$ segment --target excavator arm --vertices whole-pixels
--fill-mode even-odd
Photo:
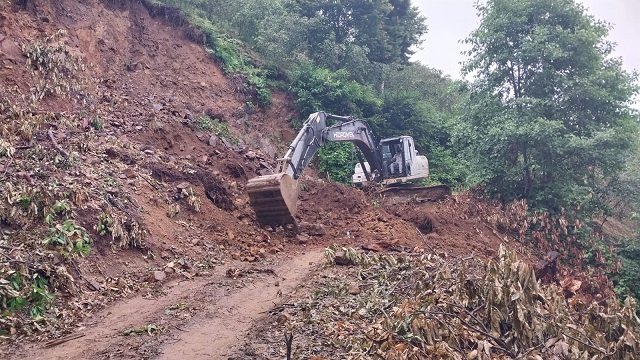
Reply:
[[[361,151],[369,165],[373,178],[380,176],[382,168],[382,159],[374,136],[368,124],[363,120],[329,114],[322,112],[318,112],[310,115],[282,158],[278,160],[277,174],[260,176],[250,180],[247,185],[250,200],[258,221],[262,226],[273,225],[295,224],[294,215],[297,209],[296,205],[298,192],[297,180],[320,148],[330,141],[350,141]],[[327,120],[338,120],[337,124],[327,127]]]
[[[329,114],[322,112],[313,114],[307,119],[298,135],[291,144],[287,152],[281,161],[281,172],[285,172],[294,179],[298,179],[319,149],[328,142],[335,141],[350,141],[361,151],[373,170],[381,169],[381,161],[374,136],[368,124],[363,120]],[[340,123],[327,127],[327,120],[339,120]]]

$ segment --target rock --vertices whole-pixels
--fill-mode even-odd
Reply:
[[[256,152],[255,152],[251,150],[247,152],[246,151],[245,156],[246,158],[252,160],[256,158],[257,156]]]
[[[178,192],[179,191],[185,190],[191,187],[191,186],[189,182],[183,182],[177,185]]]
[[[219,138],[215,135],[211,135],[211,136],[208,141],[209,145],[212,146],[216,146],[218,144]]]
[[[358,285],[354,282],[352,282],[351,284],[350,282],[348,289],[348,293],[352,295],[356,295],[360,294],[361,291]]]
[[[134,129],[138,131],[140,131],[144,128],[141,126],[135,126]]]
[[[128,178],[136,178],[136,173],[133,169],[129,168],[127,168],[123,170],[123,174]]]
[[[305,222],[301,222],[299,225],[300,232],[305,233],[309,235],[316,236],[321,236],[326,234],[326,231],[323,225],[319,224],[313,224]]]
[[[291,321],[291,315],[285,311],[284,311],[280,313],[277,318],[277,322],[279,325],[283,325]]]
[[[161,282],[165,280],[166,278],[166,273],[163,271],[154,271],[149,277],[148,281],[152,283],[155,282]]]
[[[158,103],[154,103],[153,105],[152,103],[152,107],[153,111],[158,112],[164,107],[162,105]]]
[[[306,234],[298,234],[297,236],[296,234],[295,243],[298,244],[305,244],[309,242],[310,238],[310,236]]]
[[[88,277],[85,279],[89,285],[89,289],[93,291],[101,291],[102,289],[102,288],[99,283]]]
[[[166,267],[164,270],[164,271],[166,274],[170,274],[174,272],[175,271],[174,269],[170,267]]]
[[[262,176],[269,175],[273,174],[273,171],[270,169],[260,169],[258,172],[259,175]]]
[[[344,253],[340,253],[335,256],[335,261],[336,265],[349,266],[354,265],[354,262],[350,259],[346,257]]]
[[[144,149],[144,153],[148,155],[152,155],[156,153],[154,151],[150,149],[146,149],[145,151]]]

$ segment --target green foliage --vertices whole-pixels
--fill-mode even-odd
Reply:
[[[334,182],[338,182],[347,185],[351,184],[355,164],[354,161],[354,148],[352,144],[343,142],[333,142],[331,143],[327,143],[324,147],[320,149],[317,155],[319,160],[319,170],[322,175],[327,175],[330,180]]]
[[[92,241],[85,228],[79,225],[73,219],[66,219],[60,223],[55,222],[56,215],[69,215],[71,208],[67,200],[60,200],[50,207],[49,212],[45,217],[45,221],[49,226],[49,234],[43,240],[43,244],[51,246],[61,248],[63,255],[68,256],[74,255],[85,256],[90,252],[90,245]]]
[[[198,118],[196,122],[197,126],[201,129],[210,131],[217,136],[226,140],[228,140],[236,144],[240,141],[232,134],[229,127],[227,123],[224,123],[217,119],[212,119],[207,115],[203,115]]]
[[[17,271],[0,269],[0,314],[3,318],[26,312],[32,319],[38,319],[42,317],[47,309],[53,304],[53,296],[49,291],[49,285],[46,279],[37,273],[30,276]],[[0,335],[3,335],[2,331],[0,326]]]
[[[96,115],[91,118],[90,124],[93,129],[98,130],[102,130],[104,127],[104,123],[102,119],[98,116]]]
[[[302,114],[309,114],[321,110],[337,114],[370,117],[376,113],[381,103],[370,88],[353,81],[345,70],[331,71],[326,69],[309,66],[302,66],[294,72],[293,79],[290,90],[298,96],[297,104]]]
[[[631,212],[629,219],[633,229],[633,233],[637,236],[627,239],[622,239],[616,250],[616,261],[619,261],[620,269],[610,277],[614,284],[614,291],[620,300],[626,296],[631,295],[637,299],[640,299],[640,236],[640,215],[636,212]],[[640,315],[640,308],[637,313]]]
[[[451,143],[451,131],[455,118],[451,113],[445,111],[441,112],[426,100],[419,91],[413,88],[409,90],[400,88],[385,92],[384,100],[379,117],[387,120],[374,122],[375,131],[382,137],[388,137],[404,135],[411,135],[414,139],[417,149],[424,155],[428,156],[432,180],[454,186],[466,183],[467,171],[462,161],[457,158]]]
[[[92,241],[85,228],[78,225],[74,220],[68,219],[49,228],[49,234],[43,241],[44,244],[55,247],[62,248],[62,253],[68,256],[73,254],[85,257],[90,251],[90,245]]]
[[[596,195],[599,188],[623,169],[628,152],[638,132],[637,117],[628,105],[637,91],[636,77],[623,71],[619,60],[609,58],[614,45],[606,41],[608,26],[587,15],[583,7],[572,0],[523,0],[513,1],[493,0],[477,6],[483,21],[466,41],[471,45],[470,58],[465,67],[466,72],[475,72],[477,76],[465,112],[464,121],[456,131],[458,145],[467,149],[466,156],[489,190],[504,200],[526,197],[535,208],[545,208],[555,213],[574,204],[588,204],[581,209],[586,213],[594,213],[602,205]]]
[[[289,12],[311,20],[307,35],[311,50],[327,42],[334,45],[352,44],[366,50],[369,61],[379,63],[406,62],[412,53],[411,47],[420,43],[420,37],[427,31],[423,16],[419,16],[416,8],[411,6],[410,0],[346,0],[338,2],[329,0],[294,0],[287,4]]]
[[[104,236],[112,233],[112,229],[113,219],[110,214],[104,213],[98,217],[98,222],[96,226],[96,231],[97,231],[99,235]]]
[[[628,295],[633,295],[636,299],[640,299],[640,238],[635,238],[625,242],[617,251],[622,267],[618,273],[613,276],[614,290],[619,298],[623,298]]]

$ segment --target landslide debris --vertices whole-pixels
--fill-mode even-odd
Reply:
[[[629,296],[622,305],[612,298],[605,298],[598,302],[566,301],[563,288],[555,284],[539,285],[533,267],[518,259],[518,254],[501,246],[495,259],[486,263],[473,257],[444,258],[425,250],[401,254],[363,254],[347,247],[340,256],[351,259],[350,267],[337,267],[336,248],[331,246],[325,253],[328,262],[298,288],[293,296],[284,300],[282,305],[273,308],[268,317],[247,337],[242,349],[233,359],[266,359],[287,357],[313,359],[565,359],[635,359],[640,353],[640,321],[635,314],[637,303]]]

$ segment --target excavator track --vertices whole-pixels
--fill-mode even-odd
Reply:
[[[452,193],[450,188],[446,185],[423,186],[411,184],[405,184],[398,186],[392,186],[386,187],[378,191],[377,194],[381,197],[383,205],[388,206],[403,204],[430,202],[443,200],[449,197]]]
[[[279,173],[277,174],[261,176],[251,179],[247,184],[247,191],[249,195],[250,203],[256,215],[256,219],[261,226],[276,226],[280,225],[285,226],[289,224],[297,225],[294,216],[297,210],[298,182],[285,173]]]

